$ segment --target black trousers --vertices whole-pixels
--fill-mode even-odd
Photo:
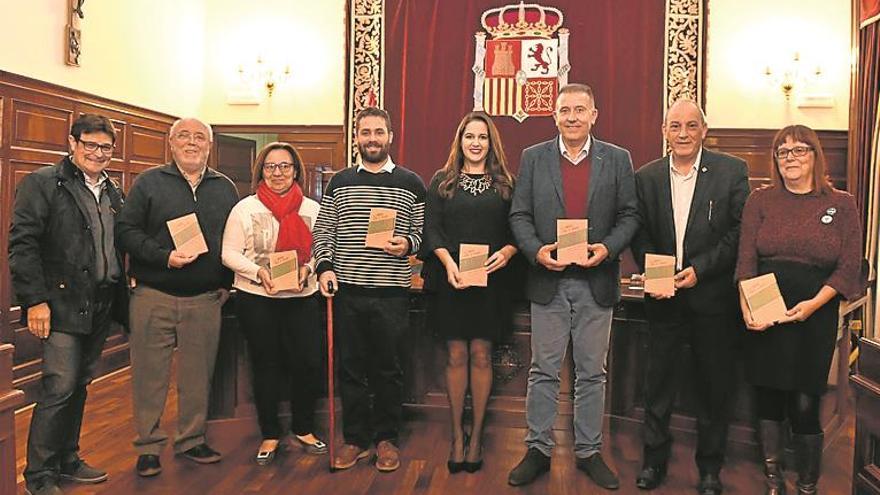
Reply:
[[[680,297],[668,302],[662,316],[649,314],[649,337],[645,384],[645,419],[642,430],[644,445],[644,462],[646,466],[666,465],[670,455],[672,438],[669,431],[669,423],[683,371],[692,377],[695,386],[698,439],[695,459],[700,472],[717,474],[723,465],[728,429],[730,399],[733,395],[734,350],[738,328],[735,315],[704,315],[693,312]],[[689,361],[693,363],[692,369],[686,370],[682,363]],[[690,355],[685,357],[685,343],[690,346]]]
[[[236,310],[248,347],[253,378],[254,396],[261,433],[264,439],[278,439],[283,435],[278,413],[282,390],[287,389],[282,398],[290,400],[291,414],[291,431],[299,436],[314,432],[315,404],[319,394],[322,375],[322,337],[318,295],[299,298],[272,298],[237,291]]]
[[[405,291],[391,295],[381,289],[364,289],[352,290],[343,286],[334,299],[334,328],[338,340],[341,363],[341,393],[343,405],[343,431],[346,443],[368,448],[372,443],[386,440],[397,441],[402,416],[403,374],[400,363],[400,339],[409,326],[409,300]]]
[[[113,295],[111,289],[102,289],[97,293],[92,310],[92,332],[88,334],[69,334],[57,329],[51,329],[48,339],[43,341],[42,381],[42,394],[37,400],[31,420],[27,444],[27,464],[24,474],[26,481],[33,482],[45,477],[57,478],[61,465],[78,461],[79,439],[87,393],[87,385],[93,380],[101,353],[110,328],[111,307]]]

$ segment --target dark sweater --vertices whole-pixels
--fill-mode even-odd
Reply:
[[[754,191],[747,201],[743,212],[736,275],[737,281],[758,275],[758,262],[762,259],[798,262],[832,272],[825,284],[833,288],[846,299],[856,299],[862,292],[860,273],[862,257],[860,219],[853,197],[846,192],[835,190],[828,194],[815,196],[811,195],[794,194],[783,188],[767,188]]]
[[[450,198],[441,197],[439,186],[446,174],[441,169],[433,178],[428,189],[423,252],[422,257],[429,258],[435,249],[445,248],[457,263],[460,245],[464,243],[489,245],[490,255],[508,244],[514,243],[507,218],[510,210],[510,199],[504,200],[494,187],[479,195],[473,195],[457,187]],[[480,176],[470,175],[473,179]]]
[[[221,263],[222,235],[229,212],[239,199],[236,188],[225,175],[209,168],[194,193],[174,162],[168,165],[151,169],[138,176],[117,219],[116,230],[117,245],[130,256],[129,273],[137,282],[172,295],[189,296],[231,286],[232,274]],[[200,255],[196,260],[180,269],[168,268],[168,258],[174,247],[166,222],[191,213],[196,214],[209,251]]]

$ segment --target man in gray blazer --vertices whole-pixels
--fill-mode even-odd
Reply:
[[[531,364],[528,381],[526,455],[511,472],[508,480],[511,485],[526,485],[548,469],[554,443],[551,432],[557,412],[560,367],[568,342],[572,342],[576,376],[574,406],[574,423],[576,466],[604,489],[619,488],[618,476],[604,463],[601,452],[606,373],[605,365],[611,328],[613,306],[619,299],[619,258],[638,228],[637,206],[631,158],[628,150],[591,138],[590,131],[598,116],[591,87],[581,84],[570,84],[560,89],[556,103],[555,118],[560,136],[525,149],[510,214],[511,227],[519,247],[531,264],[527,289],[531,305]],[[552,254],[557,247],[557,219],[588,219],[588,257],[571,266],[558,262]]]

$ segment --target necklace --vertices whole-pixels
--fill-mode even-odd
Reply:
[[[482,194],[492,186],[492,181],[489,175],[485,174],[476,179],[461,171],[459,178],[459,187],[465,191],[475,196]]]

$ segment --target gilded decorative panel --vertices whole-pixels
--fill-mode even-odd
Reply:
[[[383,106],[384,62],[384,0],[351,0],[350,25],[349,75],[347,161],[347,165],[351,165],[358,154],[354,137],[354,117],[364,108],[372,105]]]
[[[703,94],[702,81],[703,28],[704,0],[667,0],[665,33],[664,68],[664,109],[678,98],[689,98],[701,103]]]

